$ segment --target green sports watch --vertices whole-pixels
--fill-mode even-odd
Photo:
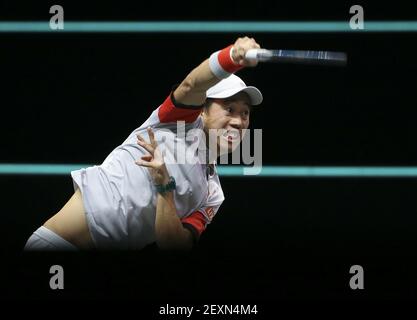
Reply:
[[[170,176],[169,178],[169,182],[165,185],[155,185],[155,187],[158,193],[159,193],[162,195],[163,195],[168,192],[176,189],[176,183],[174,177]]]

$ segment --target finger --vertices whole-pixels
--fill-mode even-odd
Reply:
[[[148,161],[148,162],[152,160],[154,158],[150,155],[145,155],[141,157],[142,160],[147,161]]]
[[[147,129],[150,140],[151,145],[155,148],[156,148],[157,144],[156,142],[154,133],[151,127],[148,127]]]
[[[245,48],[241,47],[239,48],[238,49],[238,55],[239,57],[243,57],[245,54]]]
[[[154,164],[151,162],[147,162],[142,160],[138,160],[134,162],[136,163],[134,164],[138,164],[136,165],[149,168],[154,168]]]
[[[143,141],[145,142],[144,138],[138,133],[136,135],[138,139],[138,140]]]
[[[154,152],[154,148],[149,144],[143,141],[138,140],[137,143],[138,145],[142,147],[152,155]]]

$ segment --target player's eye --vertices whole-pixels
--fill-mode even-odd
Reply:
[[[230,113],[234,112],[233,111],[233,108],[231,107],[226,107],[226,111]]]

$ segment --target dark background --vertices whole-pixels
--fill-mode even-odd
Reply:
[[[151,247],[139,253],[22,254],[21,250],[29,235],[67,201],[73,190],[70,176],[24,176],[2,175],[0,181],[2,200],[2,296],[7,299],[132,299],[151,306],[151,314],[160,303],[259,303],[267,311],[276,301],[415,299],[417,292],[416,262],[416,179],[266,178],[222,178],[226,199],[216,218],[202,237],[198,248],[188,256],[162,253]],[[1,163],[67,163],[98,164],[165,99],[173,84],[180,82],[190,70],[213,52],[233,42],[240,34],[229,33],[219,34],[8,34],[0,33],[1,87]],[[247,83],[255,85],[264,93],[264,105],[252,113],[252,128],[263,128],[263,165],[290,165],[417,166],[417,110],[415,100],[417,62],[415,58],[416,33],[389,33],[277,34],[257,33],[251,35],[265,48],[321,49],[347,51],[349,58],[348,66],[344,68],[264,64],[238,73]],[[214,2],[202,9],[202,4],[156,3],[81,5],[63,3],[66,20],[289,20],[348,20],[350,4],[341,3],[325,6],[258,1],[250,7],[234,0],[227,3]],[[48,20],[50,4],[20,6],[5,2],[0,5],[0,20]],[[382,20],[416,20],[417,11],[410,5],[391,7],[365,5],[365,19]],[[49,266],[60,263],[65,269],[65,290],[56,292],[49,289]],[[363,265],[365,272],[365,291],[349,289],[349,267],[355,264]]]

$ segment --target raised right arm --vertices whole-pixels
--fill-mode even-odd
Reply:
[[[174,97],[177,102],[184,105],[198,106],[203,104],[206,98],[206,91],[217,83],[223,78],[227,77],[231,73],[235,72],[243,67],[256,65],[255,61],[245,60],[245,54],[249,49],[260,48],[260,47],[253,38],[243,37],[245,38],[238,38],[234,44],[224,49],[217,52],[203,62],[189,73],[174,92]]]

